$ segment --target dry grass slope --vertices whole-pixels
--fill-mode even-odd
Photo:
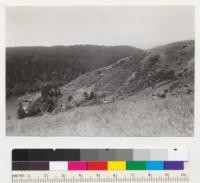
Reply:
[[[193,136],[194,122],[194,41],[183,41],[157,47],[148,51],[137,50],[133,54],[123,58],[108,66],[96,69],[84,74],[67,84],[61,87],[61,95],[56,102],[56,106],[52,114],[48,113],[41,116],[18,120],[10,115],[7,120],[7,135],[14,136],[24,135],[25,136],[139,136],[178,136]]]
[[[14,136],[91,136],[163,136],[172,136],[176,137],[187,136],[193,136],[194,106],[192,95],[185,95],[181,96],[173,96],[163,99],[141,96],[135,96],[122,100],[117,101],[113,103],[94,106],[79,107],[57,114],[46,114],[40,117],[28,118],[21,120],[13,120],[11,119],[7,121],[7,135]]]

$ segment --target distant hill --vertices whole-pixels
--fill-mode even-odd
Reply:
[[[40,87],[47,83],[52,83],[55,85],[60,85],[60,86],[69,82],[81,75],[85,73],[93,70],[98,68],[107,66],[115,62],[121,58],[129,56],[139,52],[143,52],[143,50],[128,46],[106,46],[84,45],[77,45],[75,46],[64,46],[42,47],[10,47],[6,48],[6,93],[7,97],[11,96],[15,96],[33,92],[40,90]]]
[[[86,95],[95,95],[94,100],[92,101],[106,103],[111,102],[118,98],[123,98],[131,95],[144,93],[147,95],[164,98],[171,95],[188,94],[193,93],[194,89],[194,41],[182,41],[162,46],[146,51],[141,51],[137,53],[119,60],[111,65],[102,68],[96,69],[80,76],[76,79],[67,84],[62,87],[62,96],[58,103],[59,107],[64,108],[64,109],[72,106],[90,104],[92,100],[85,100],[88,96]],[[68,102],[69,97],[74,99]]]

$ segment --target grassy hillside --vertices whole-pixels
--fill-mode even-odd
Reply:
[[[103,67],[109,65],[113,63],[117,60],[121,58],[129,56],[139,52],[144,52],[141,50],[133,47],[125,46],[106,46],[84,45],[78,45],[74,46],[64,46],[42,47],[10,47],[6,49],[6,91],[7,97],[12,96],[19,95],[23,94],[27,92],[33,92],[37,91],[46,83],[53,83],[57,85],[62,85],[67,83],[74,79],[80,75],[97,68]]]
[[[173,96],[163,99],[155,99],[151,97],[141,96],[133,96],[128,98],[128,99],[116,101],[112,103],[90,106],[74,108],[70,110],[56,114],[50,114],[48,113],[42,116],[27,118],[20,120],[11,119],[7,121],[7,135],[14,136],[91,136],[156,136],[172,136],[176,137],[187,136],[193,136],[194,115],[193,114],[194,110],[193,95],[183,95],[181,96]]]
[[[110,65],[87,73],[80,76],[71,82],[61,87],[62,92],[62,96],[59,100],[57,110],[63,110],[79,105],[84,105],[89,102],[83,96],[85,93],[89,95],[92,91],[95,94],[94,103],[99,102],[111,102],[116,99],[134,95],[144,91],[148,95],[162,97],[166,97],[171,95],[188,94],[192,93],[194,90],[194,41],[183,41],[163,46],[144,52],[139,52],[133,56],[125,57]],[[69,96],[74,100],[68,101]],[[88,103],[91,104],[92,100]]]

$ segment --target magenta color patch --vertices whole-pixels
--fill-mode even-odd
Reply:
[[[83,161],[69,161],[68,164],[68,170],[87,170],[87,162]]]

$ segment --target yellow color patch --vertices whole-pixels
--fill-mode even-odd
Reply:
[[[126,170],[126,161],[108,161],[108,170]]]

